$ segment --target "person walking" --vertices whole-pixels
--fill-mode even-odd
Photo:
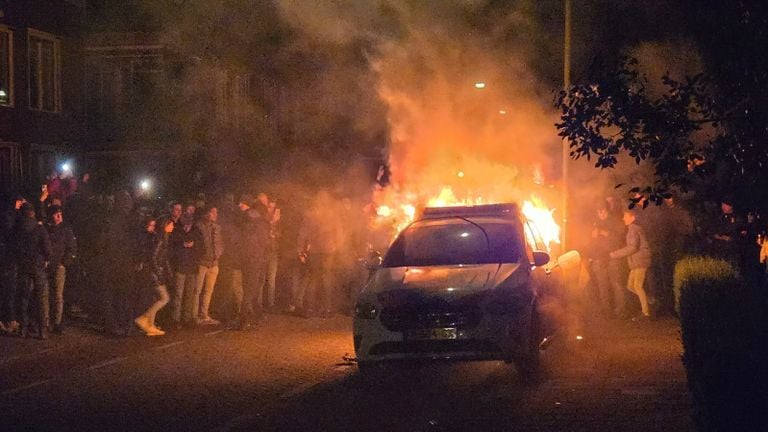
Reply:
[[[64,309],[64,292],[67,273],[67,270],[74,261],[77,255],[77,245],[75,236],[71,228],[64,221],[62,208],[58,206],[51,206],[48,211],[50,221],[47,227],[52,249],[52,254],[48,268],[48,276],[53,281],[54,293],[53,323],[53,333],[58,334],[63,334],[63,328],[62,324]]]
[[[155,292],[157,298],[153,304],[143,313],[134,319],[134,323],[148,336],[161,336],[166,333],[156,326],[155,321],[158,311],[165,307],[169,300],[165,277],[165,269],[162,261],[165,253],[166,243],[164,236],[165,232],[159,237],[156,233],[157,220],[150,218],[145,222],[143,231],[139,234],[136,244],[134,267],[137,273],[136,278],[142,289],[151,287]],[[173,228],[173,223],[169,220],[165,227]]]
[[[218,217],[218,210],[217,206],[210,206],[196,226],[202,238],[202,248],[196,283],[196,288],[192,302],[192,308],[193,314],[201,324],[212,325],[219,325],[219,321],[210,317],[209,310],[212,297],[219,272],[219,261],[224,249],[221,230],[221,226],[217,223]]]
[[[651,262],[651,251],[644,231],[640,225],[636,223],[636,216],[634,212],[630,210],[624,210],[622,219],[627,228],[626,243],[624,247],[613,251],[609,254],[610,258],[615,259],[626,257],[630,271],[627,282],[627,289],[638,297],[641,308],[641,314],[633,320],[647,320],[651,318],[651,314],[649,306],[648,299],[644,286],[646,274]]]

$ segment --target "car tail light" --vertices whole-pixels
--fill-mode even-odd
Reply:
[[[374,304],[368,303],[358,303],[355,308],[355,317],[362,319],[375,319],[378,314],[378,310]]]

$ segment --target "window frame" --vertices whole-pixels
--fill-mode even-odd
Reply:
[[[61,91],[61,39],[52,34],[38,30],[29,28],[27,34],[27,39],[28,69],[27,73],[28,81],[28,104],[30,110],[35,111],[60,114],[62,110]],[[54,109],[50,110],[43,107],[44,92],[43,91],[43,73],[39,74],[37,81],[34,85],[39,87],[37,100],[33,105],[32,96],[32,50],[33,48],[32,39],[35,38],[49,41],[53,43],[53,58],[54,68],[53,75]],[[42,48],[37,46],[38,62],[42,62]]]
[[[0,24],[0,33],[4,33],[8,35],[8,65],[9,69],[8,84],[8,97],[9,101],[5,103],[0,102],[0,107],[12,108],[15,106],[14,87],[14,30],[7,26]]]

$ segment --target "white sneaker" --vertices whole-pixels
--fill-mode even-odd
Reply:
[[[200,320],[200,323],[204,325],[219,325],[220,323],[221,322],[208,316]]]
[[[165,335],[165,332],[156,327],[152,326],[154,327],[151,327],[145,332],[147,336],[151,337],[154,336],[160,336]]]

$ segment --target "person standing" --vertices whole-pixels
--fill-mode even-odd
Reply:
[[[174,293],[172,305],[172,318],[177,329],[183,324],[192,325],[197,325],[196,317],[193,313],[193,298],[196,287],[196,279],[199,269],[200,257],[202,249],[202,239],[199,232],[194,226],[194,220],[191,216],[183,215],[180,220],[181,227],[174,229],[170,242],[171,262],[174,273]]]
[[[276,308],[276,281],[280,256],[279,251],[279,240],[280,234],[279,229],[279,225],[281,217],[281,211],[275,201],[270,201],[268,205],[267,217],[269,221],[269,236],[266,249],[266,276],[265,283],[266,293],[265,306],[268,311],[275,312]]]
[[[165,270],[163,263],[163,257],[165,253],[165,232],[168,227],[173,228],[172,222],[168,221],[164,230],[160,237],[156,233],[156,220],[151,218],[145,222],[143,230],[136,241],[135,260],[134,264],[137,275],[136,279],[143,289],[151,287],[157,295],[157,300],[143,313],[134,319],[134,323],[148,336],[161,336],[166,333],[158,328],[155,323],[156,314],[169,302],[169,297],[164,276]]]
[[[77,255],[77,248],[76,239],[72,230],[68,225],[64,223],[63,212],[60,206],[50,206],[48,213],[50,221],[47,227],[52,249],[52,254],[48,268],[48,276],[53,281],[54,293],[53,326],[53,332],[56,334],[63,334],[62,322],[64,309],[64,291],[66,279],[67,269],[74,261]]]
[[[21,336],[26,337],[30,331],[30,303],[34,296],[35,302],[35,309],[38,315],[37,321],[40,339],[47,339],[49,318],[49,287],[47,278],[45,273],[53,254],[47,230],[36,219],[35,212],[31,205],[25,204],[22,208],[22,217],[19,221],[15,231],[16,239],[15,249],[18,269],[18,280],[21,303]]]
[[[651,319],[651,314],[647,295],[644,286],[646,274],[651,262],[651,251],[644,230],[640,225],[636,223],[636,216],[634,212],[630,210],[624,210],[622,219],[627,228],[626,243],[624,247],[610,252],[609,257],[615,259],[626,257],[628,265],[630,270],[627,282],[627,289],[638,297],[641,308],[641,315],[635,319]]]
[[[209,310],[211,300],[219,272],[219,260],[222,255],[224,248],[221,231],[221,226],[217,223],[218,217],[218,209],[214,206],[210,206],[196,226],[202,238],[202,251],[196,283],[196,288],[192,302],[193,316],[197,318],[201,324],[216,325],[220,322],[210,317]]]
[[[621,267],[620,258],[610,258],[610,252],[619,249],[622,244],[624,229],[620,221],[612,216],[606,206],[599,206],[596,212],[596,216],[591,234],[592,241],[590,250],[591,254],[590,267],[598,289],[598,296],[602,311],[607,314],[617,317],[623,317],[625,313],[625,293],[621,281]]]
[[[238,206],[240,210],[238,217],[243,239],[242,245],[243,251],[242,271],[243,275],[243,299],[239,314],[239,329],[245,330],[252,326],[254,321],[262,320],[263,316],[262,302],[266,271],[266,248],[269,235],[269,223],[260,212],[253,208],[254,202],[253,197],[246,194],[241,198]]]

